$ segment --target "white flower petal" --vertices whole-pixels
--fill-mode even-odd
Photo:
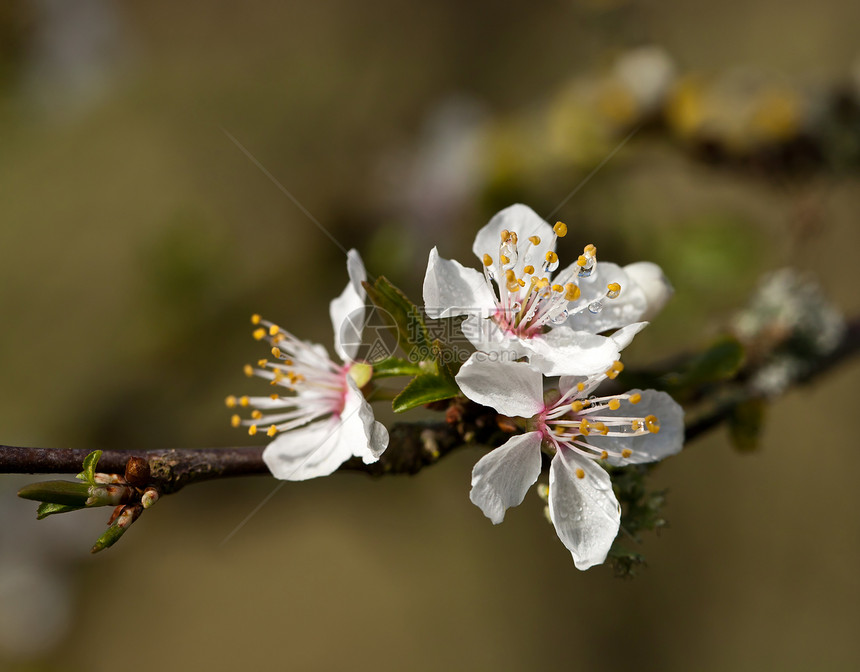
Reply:
[[[518,277],[522,277],[522,269],[529,264],[539,268],[543,263],[547,252],[555,249],[553,228],[530,208],[521,204],[515,204],[497,213],[477,234],[472,248],[475,255],[482,261],[484,254],[489,254],[494,262],[498,262],[502,230],[517,232],[519,251],[523,251],[513,269]],[[537,235],[541,240],[540,244],[535,246],[528,242],[529,237]]]
[[[458,261],[441,258],[435,246],[430,253],[423,286],[423,292],[426,312],[432,318],[442,318],[466,314],[470,315],[486,313],[495,307],[494,297],[482,273],[474,269],[463,267]]]
[[[327,475],[333,470],[320,469],[320,462],[334,453],[341,455],[343,448],[338,451],[341,425],[337,418],[324,419],[278,435],[263,451],[263,458],[269,469],[275,477],[282,480],[299,481]],[[346,455],[341,462],[350,456]]]
[[[584,306],[596,301],[602,300],[602,309],[595,314],[586,309],[572,314],[566,323],[571,329],[598,333],[622,327],[634,322],[639,321],[647,306],[646,295],[639,285],[630,279],[625,270],[611,262],[598,262],[595,271],[591,277],[579,283],[581,294],[578,304]],[[606,298],[608,284],[617,283],[621,288],[620,295],[614,299]]]
[[[356,382],[347,375],[347,383],[348,387],[342,416],[344,424],[344,431],[350,434],[348,441],[351,447],[351,454],[362,458],[365,464],[376,462],[387,447],[389,438],[387,429],[380,423],[375,421],[372,408],[361,392]]]
[[[638,284],[646,298],[646,309],[639,319],[650,320],[659,313],[674,293],[674,289],[660,267],[652,262],[643,261],[630,264],[623,268],[631,280]]]
[[[537,480],[541,470],[541,436],[539,432],[530,432],[525,434],[512,437],[506,443],[483,456],[476,464],[472,472],[470,499],[495,525],[503,521],[506,509],[521,504],[529,488]]]
[[[461,390],[469,399],[483,405],[488,406],[505,415],[529,418],[544,410],[542,375],[538,370],[524,362],[498,361],[494,359],[489,359],[487,354],[478,352],[473,354],[461,368],[455,379]]]
[[[527,340],[521,341],[522,345],[530,351],[529,361],[546,376],[569,375],[590,375],[604,371],[619,357],[619,348],[611,338],[581,331],[576,331],[563,324],[546,333]]]
[[[347,387],[344,407],[340,417],[330,417],[278,435],[264,450],[263,459],[276,478],[297,481],[329,475],[348,459],[354,456],[361,457],[365,463],[375,462],[388,445],[388,433],[384,426],[374,420],[372,410],[353,380],[346,377]]]
[[[617,345],[619,350],[622,350],[628,346],[636,335],[650,323],[648,322],[635,322],[619,329],[609,336]]]
[[[611,481],[607,472],[590,460],[580,455],[576,451],[561,447],[551,462],[549,486],[549,511],[552,522],[561,541],[571,553],[576,567],[581,570],[603,563],[620,526],[620,507],[612,489]],[[576,477],[580,469],[584,478]]]
[[[467,339],[477,350],[488,353],[509,350],[518,339],[512,339],[501,329],[497,323],[486,315],[481,315],[477,313],[471,313],[461,324],[461,331]]]
[[[623,400],[619,409],[615,411],[607,410],[599,412],[601,416],[618,417],[643,417],[654,414],[660,423],[659,433],[626,438],[622,437],[600,436],[594,433],[588,436],[588,442],[600,449],[617,452],[627,449],[634,451],[629,458],[607,458],[608,463],[615,465],[636,464],[658,461],[680,452],[684,441],[684,415],[682,407],[678,404],[666,392],[651,390],[631,390],[629,394],[640,393],[643,399],[636,405]]]
[[[334,345],[336,353],[345,362],[350,361],[354,358],[361,343],[361,338],[365,320],[366,304],[365,299],[366,293],[361,283],[366,279],[366,272],[357,250],[350,250],[347,255],[347,267],[350,280],[340,296],[331,301],[329,311],[334,333]]]

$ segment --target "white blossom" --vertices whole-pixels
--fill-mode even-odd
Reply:
[[[549,515],[559,537],[572,556],[576,567],[583,570],[603,562],[620,527],[620,507],[612,489],[609,474],[600,465],[601,461],[616,466],[657,461],[680,451],[683,443],[683,410],[666,392],[632,390],[623,394],[597,396],[593,394],[604,380],[616,377],[622,367],[620,362],[613,363],[606,371],[591,376],[561,377],[556,400],[545,402],[542,373],[526,362],[496,362],[477,358],[464,364],[456,378],[464,394],[473,401],[493,408],[504,415],[526,418],[528,431],[515,436],[480,459],[473,468],[470,498],[495,525],[501,522],[507,509],[522,502],[527,491],[540,475],[542,450],[553,455],[549,475]]]
[[[279,326],[255,315],[251,320],[257,326],[253,337],[270,342],[273,359],[260,359],[255,366],[245,365],[246,375],[267,379],[276,390],[268,397],[227,397],[227,407],[251,408],[251,418],[243,420],[237,413],[232,419],[233,426],[246,426],[251,436],[261,430],[274,439],[264,450],[263,458],[275,478],[287,480],[304,480],[330,474],[349,458],[356,456],[368,464],[376,461],[388,445],[388,433],[384,426],[374,419],[372,408],[360,390],[372,376],[372,369],[368,364],[354,360],[361,338],[366,293],[361,283],[367,276],[358,252],[350,250],[347,264],[350,280],[342,294],[330,303],[330,315],[335,334],[334,348],[343,363],[334,363],[323,346],[301,340]]]
[[[575,262],[557,273],[559,262],[555,249],[557,239],[566,235],[568,227],[559,221],[552,227],[526,206],[514,205],[498,213],[477,234],[472,250],[481,262],[482,272],[441,257],[436,248],[431,251],[423,287],[425,308],[431,318],[467,315],[462,327],[465,336],[479,352],[506,353],[509,359],[525,358],[546,375],[588,375],[600,372],[618,358],[619,353],[647,323],[640,320],[646,312],[654,313],[664,303],[672,291],[659,268],[652,264],[638,265],[633,274],[615,264],[597,261],[595,245],[587,245]],[[648,292],[633,277],[634,273],[646,283]]]

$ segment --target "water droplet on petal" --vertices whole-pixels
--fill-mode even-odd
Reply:
[[[569,315],[568,310],[564,309],[552,317],[551,322],[556,325],[564,323],[568,319]]]
[[[593,314],[599,314],[603,308],[603,301],[594,301],[588,305],[588,311]]]

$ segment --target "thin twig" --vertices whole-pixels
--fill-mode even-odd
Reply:
[[[390,444],[377,463],[367,465],[356,457],[340,466],[341,471],[363,472],[371,475],[414,474],[463,445],[499,445],[503,440],[493,412],[469,402],[457,402],[453,413],[449,413],[449,422],[396,424],[390,430]],[[153,481],[163,493],[175,492],[186,485],[207,480],[239,476],[266,475],[270,473],[262,458],[263,446],[207,449],[171,449],[142,451],[104,450],[98,466],[100,472],[123,474],[128,459],[133,456],[143,457],[149,461]],[[91,451],[82,449],[36,448],[0,446],[0,473],[73,474],[80,471],[82,460]],[[687,422],[686,437],[688,442],[726,422],[738,405],[759,394],[746,386],[750,371],[744,371],[735,379],[726,383],[732,394],[726,395],[724,402]],[[849,322],[840,344],[833,352],[817,361],[796,383],[807,384],[838,367],[860,352],[860,316]]]

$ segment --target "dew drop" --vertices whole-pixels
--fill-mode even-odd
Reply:
[[[564,323],[568,319],[569,315],[568,310],[564,309],[558,313],[551,318],[551,322],[556,325]]]
[[[546,262],[545,266],[547,272],[554,272],[559,266],[559,262],[556,258],[556,261],[552,262]]]
[[[603,308],[603,302],[598,300],[593,302],[589,304],[587,309],[591,313],[596,315],[596,314],[600,313]]]
[[[500,253],[508,258],[508,263],[503,265],[507,268],[512,268],[517,264],[518,258],[518,252],[517,245],[510,240],[509,240],[500,246]]]

